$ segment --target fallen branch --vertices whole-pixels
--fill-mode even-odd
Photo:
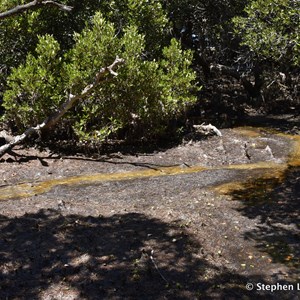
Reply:
[[[89,95],[94,91],[98,84],[99,84],[105,80],[107,75],[110,74],[113,76],[117,76],[117,73],[113,70],[119,65],[123,64],[125,61],[117,56],[115,60],[110,66],[101,68],[94,78],[94,82],[85,87],[80,94],[76,95],[69,94],[67,101],[63,103],[57,112],[55,112],[47,118],[40,124],[36,125],[38,126],[28,128],[24,133],[13,138],[13,140],[6,144],[0,147],[0,157],[4,155],[5,153],[9,151],[16,145],[21,143],[30,136],[35,133],[39,135],[43,130],[48,129],[53,126],[62,118],[65,113],[69,110],[81,99]]]
[[[45,5],[58,7],[60,9],[68,12],[72,10],[74,8],[54,1],[48,0],[35,0],[33,1],[22,5],[18,5],[11,9],[4,12],[0,13],[0,19],[4,19],[11,16],[15,15],[20,14],[25,11],[29,10],[36,9]]]

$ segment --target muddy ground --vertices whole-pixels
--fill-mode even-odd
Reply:
[[[255,299],[299,299],[300,280],[299,263],[299,220],[300,168],[291,163],[291,153],[295,145],[292,139],[263,130],[252,128],[222,129],[223,136],[199,140],[190,140],[171,148],[131,155],[122,152],[90,158],[78,155],[70,156],[33,149],[17,148],[14,155],[6,154],[0,161],[0,299]],[[276,284],[277,291],[270,291],[270,284]]]

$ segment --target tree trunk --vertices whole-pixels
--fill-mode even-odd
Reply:
[[[44,130],[49,129],[55,125],[65,114],[69,110],[80,100],[89,95],[93,92],[98,85],[106,79],[108,74],[113,76],[117,76],[117,73],[113,70],[119,65],[123,64],[125,61],[122,59],[117,57],[113,63],[110,66],[101,68],[100,70],[96,75],[92,84],[90,84],[84,88],[80,94],[76,95],[69,94],[67,101],[63,103],[57,112],[55,112],[47,118],[40,124],[36,125],[38,126],[28,128],[23,134],[16,136],[13,140],[6,144],[0,147],[0,157],[4,155],[7,152],[11,150],[14,146],[23,142],[29,137],[33,134],[40,134]]]

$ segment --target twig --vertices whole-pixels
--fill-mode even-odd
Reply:
[[[25,11],[29,10],[36,9],[44,5],[46,5],[55,6],[64,11],[68,12],[72,10],[74,8],[54,1],[48,0],[35,0],[33,1],[22,5],[18,5],[13,8],[1,13],[0,14],[0,19],[4,19],[11,16],[15,15],[20,14]]]
[[[151,251],[150,258],[154,266],[163,280],[169,285],[169,283],[167,279],[163,276],[156,263],[153,257],[154,250],[152,249]]]

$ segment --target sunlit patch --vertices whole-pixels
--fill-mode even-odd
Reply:
[[[73,267],[79,267],[79,266],[87,264],[92,258],[89,254],[85,253],[86,254],[83,254],[79,256],[72,258],[68,264],[69,265]]]
[[[242,135],[255,138],[256,137],[261,137],[264,133],[271,134],[285,138],[292,141],[292,148],[289,155],[288,160],[288,165],[293,167],[300,166],[300,137],[299,135],[295,135],[283,133],[275,129],[259,127],[252,127],[248,126],[250,127],[238,127],[233,129],[233,131]]]
[[[41,291],[39,295],[39,299],[43,300],[62,299],[74,300],[81,299],[81,295],[80,291],[75,288],[74,286],[69,286],[66,282],[62,282],[60,283],[54,283],[49,286],[45,290]]]
[[[261,136],[261,132],[263,131],[274,134],[292,141],[291,151],[288,156],[286,163],[278,164],[274,162],[260,162],[253,164],[231,165],[226,168],[231,169],[248,169],[246,170],[262,169],[261,175],[253,179],[249,179],[226,183],[213,187],[213,190],[221,194],[229,195],[233,193],[238,196],[239,200],[246,200],[254,197],[258,203],[261,200],[267,200],[265,195],[267,195],[269,191],[284,181],[286,172],[289,167],[296,167],[300,166],[300,136],[281,133],[273,129],[269,129],[250,127],[234,128],[234,131],[248,137],[256,137]],[[247,192],[250,195],[246,195],[246,190]]]

